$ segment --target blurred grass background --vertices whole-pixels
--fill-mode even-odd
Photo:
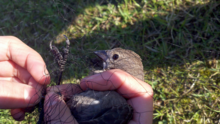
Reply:
[[[63,35],[67,35],[71,42],[70,51],[71,52],[63,78],[64,83],[74,82],[84,77],[88,74],[88,58],[94,50],[109,49],[116,47],[120,47],[133,50],[142,57],[145,70],[145,81],[153,87],[154,91],[154,123],[164,124],[169,123],[220,123],[220,74],[219,70],[220,32],[220,2],[216,0],[73,0],[53,0],[49,1],[39,0],[29,1],[31,0],[9,0],[7,1],[0,1],[0,35],[13,35],[19,38],[28,45],[40,53],[44,59],[51,73],[54,72],[54,67],[55,63],[53,57],[49,51],[49,42],[54,40],[54,44],[60,48],[65,47],[65,39]],[[13,121],[8,110],[0,110],[0,123],[36,123],[38,118],[38,114],[28,114],[25,120],[21,122]]]

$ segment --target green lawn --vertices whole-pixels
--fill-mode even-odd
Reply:
[[[60,48],[65,46],[65,39],[63,35],[67,35],[71,42],[70,51],[71,52],[63,78],[64,83],[75,82],[88,74],[88,58],[94,50],[109,49],[116,47],[120,47],[133,50],[141,56],[143,60],[145,71],[145,81],[153,87],[154,91],[154,123],[220,123],[220,66],[218,62],[220,53],[220,2],[216,0],[61,0],[53,0],[49,1],[41,0],[34,0],[35,2],[28,0],[13,0],[3,1],[0,1],[0,35],[13,35],[19,38],[42,55],[50,71],[54,73],[54,61],[52,56],[49,52],[49,42],[54,41],[55,45]],[[10,114],[5,110],[0,110],[0,123],[16,123],[11,120]],[[17,123],[35,123],[38,115],[34,114],[29,114],[26,120]]]

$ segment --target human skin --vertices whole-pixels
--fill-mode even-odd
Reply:
[[[19,121],[23,120],[26,112],[25,108],[34,106],[40,101],[41,97],[41,93],[43,86],[49,84],[50,79],[45,63],[40,55],[34,50],[25,44],[17,38],[12,36],[0,36],[0,102],[0,109],[11,109],[11,114],[13,118]],[[128,124],[141,124],[152,123],[153,111],[153,91],[151,87],[146,83],[140,80],[121,70],[117,69],[113,69],[104,72],[100,74],[90,76],[81,80],[80,86],[83,90],[90,89],[102,91],[105,90],[116,90],[120,94],[127,99],[129,104],[133,107],[135,112],[133,119]],[[46,105],[44,105],[45,110],[54,109],[52,105],[56,106],[59,105],[54,113],[44,113],[53,118],[54,116],[54,120],[51,120],[51,123],[56,123],[56,117],[68,123],[74,121],[77,123],[71,115],[70,111],[67,107],[64,100],[65,96],[76,94],[72,91],[63,93],[64,97],[60,97],[53,89],[62,89],[66,88],[66,84],[60,86],[56,86],[48,88],[47,94],[45,99],[45,103],[52,103],[50,107]],[[60,108],[65,107],[65,112],[61,117],[55,115],[60,115]],[[138,82],[138,85],[130,85],[134,82]],[[105,85],[109,83],[109,82],[113,82],[113,85]],[[50,97],[56,95],[55,99],[50,99]],[[98,85],[93,85],[95,81]],[[45,112],[51,112],[50,110]],[[101,84],[106,84],[104,85],[99,85]]]
[[[45,63],[39,53],[34,50],[25,44],[17,38],[13,36],[0,36],[0,109],[11,109],[11,114],[15,120],[19,121],[23,120],[25,116],[26,108],[31,107],[35,105],[40,101],[41,97],[41,92],[43,88],[43,85],[47,85],[50,81],[50,77],[46,68]]]
[[[115,90],[124,97],[126,98],[128,103],[133,107],[134,111],[133,119],[128,123],[131,124],[151,124],[153,119],[153,91],[150,85],[140,80],[121,70],[117,69],[112,69],[114,70],[109,70],[104,72],[100,74],[93,75],[85,78],[81,80],[80,85],[80,86],[84,91],[89,88],[90,89],[101,91],[110,90]],[[45,99],[45,103],[47,103],[48,104],[44,104],[45,108],[45,114],[51,119],[47,119],[52,123],[61,123],[61,119],[63,124],[64,123],[69,123],[74,120],[76,124],[77,123],[66,105],[65,100],[66,96],[70,96],[74,94],[76,90],[72,90],[72,88],[76,89],[76,84],[72,84],[72,86],[69,85],[71,84],[65,84],[63,85],[50,87],[47,91],[48,93]],[[51,112],[49,109],[54,110],[54,108],[60,109],[63,110],[65,109],[65,116],[62,114],[60,114],[60,110]],[[59,92],[63,95],[57,95],[58,91]]]

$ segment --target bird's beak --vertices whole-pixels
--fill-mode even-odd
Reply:
[[[101,50],[93,52],[98,56],[98,57],[102,59],[103,63],[103,70],[107,70],[108,68],[107,62],[106,62],[108,58],[108,56],[105,50]]]
[[[108,56],[105,50],[101,50],[93,52],[104,61],[102,62],[106,62],[106,61],[108,58]]]

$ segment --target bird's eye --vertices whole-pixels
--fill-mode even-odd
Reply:
[[[119,56],[118,54],[114,54],[112,58],[114,59],[112,60],[116,60],[120,57]]]

